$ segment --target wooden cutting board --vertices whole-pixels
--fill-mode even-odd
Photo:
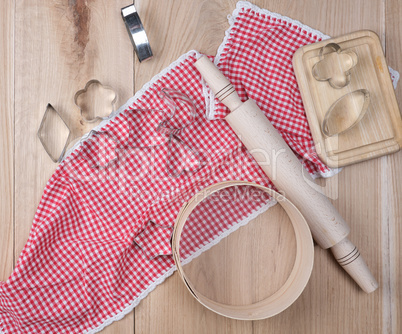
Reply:
[[[400,149],[402,141],[402,121],[395,95],[394,90],[380,41],[376,33],[368,30],[362,30],[339,37],[304,46],[296,51],[293,58],[293,64],[311,131],[318,155],[324,163],[331,167],[341,167],[396,152]],[[370,103],[365,115],[357,125],[342,133],[334,136],[328,137],[323,134],[321,127],[325,115],[334,102],[347,94],[360,89],[367,89],[370,94]],[[358,60],[356,65],[350,71],[350,83],[341,89],[333,88],[328,81],[319,81],[314,78],[312,71],[314,65],[320,61],[320,50],[329,43],[337,43],[343,51],[353,51],[357,56]]]

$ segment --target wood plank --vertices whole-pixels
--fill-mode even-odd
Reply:
[[[228,27],[226,15],[233,10],[235,2],[229,1],[221,2],[217,1],[199,2],[201,1],[171,0],[162,2],[155,0],[148,1],[136,0],[135,4],[147,33],[154,55],[152,60],[141,64],[136,60],[135,67],[135,82],[137,91],[140,87],[181,55],[190,50],[195,49],[208,54],[214,54],[224,36],[224,32]],[[137,307],[135,313],[135,333],[142,333],[238,333],[248,333],[252,331],[252,323],[233,320],[219,316],[200,305],[189,293],[176,273],[151,293]]]
[[[19,255],[27,239],[35,211],[46,183],[56,167],[47,155],[38,139],[36,134],[46,106],[50,102],[65,118],[67,123],[71,125],[80,120],[80,113],[73,100],[74,95],[77,90],[84,88],[85,83],[91,79],[97,79],[104,84],[114,88],[118,96],[117,106],[123,104],[133,93],[133,50],[122,20],[120,10],[128,2],[121,0],[116,1],[96,0],[49,1],[36,0],[32,1],[18,1],[16,8],[16,45],[15,101],[16,105],[15,116],[15,201],[16,241],[15,256]],[[103,333],[114,333],[117,327],[121,333],[133,333],[133,316],[128,316],[118,324],[106,328]],[[73,126],[77,134],[86,129],[85,125]]]
[[[152,48],[154,56],[151,61],[140,63],[136,58],[135,69],[135,80],[136,90],[138,90],[155,75],[165,68],[180,56],[188,51],[195,49],[206,54],[215,55],[218,45],[223,41],[225,31],[228,27],[226,15],[231,12],[235,6],[236,1],[210,1],[206,2],[191,0],[168,0],[163,2],[156,0],[136,0],[135,4],[142,21]]]
[[[316,247],[315,263],[311,280],[307,288],[293,307],[274,318],[259,322],[254,333],[264,333],[270,329],[274,331],[291,332],[295,327],[299,333],[356,333],[360,332],[369,333],[378,333],[381,326],[381,308],[382,296],[381,289],[369,295],[362,292],[358,288],[335,262],[329,252]],[[378,182],[378,160],[373,160],[344,168],[339,175],[326,181],[328,192],[332,192],[337,188],[337,199],[332,202],[351,227],[350,239],[358,246],[369,267],[377,279],[381,279],[381,250],[381,233],[379,197],[377,193]],[[368,29],[375,31],[379,36],[383,36],[384,28],[383,8],[380,1],[365,2],[361,1],[319,2],[307,0],[295,2],[276,3],[276,8],[271,8],[267,2],[265,7],[290,17],[332,36],[339,36],[355,30]]]
[[[135,314],[135,333],[156,333],[160,334],[177,333],[231,333],[229,334],[251,333],[252,329],[252,322],[240,321],[234,320],[220,316],[204,307],[194,299],[187,289],[178,275],[175,274],[160,285],[145,299],[137,307]]]
[[[382,192],[382,200],[384,209],[382,218],[385,234],[389,239],[389,243],[387,247],[383,247],[383,258],[388,261],[383,264],[384,287],[385,293],[383,305],[383,332],[392,333],[400,333],[402,329],[402,245],[402,176],[401,172],[402,160],[402,153],[401,151],[383,159],[385,167],[383,174],[384,181],[388,181]],[[396,0],[385,0],[385,16],[386,58],[389,65],[400,72],[402,71],[402,61],[401,57],[402,51],[402,5],[400,1]],[[402,86],[400,81],[396,90],[396,94],[400,110],[402,110]]]
[[[15,1],[7,1],[0,4],[0,20],[1,24],[0,29],[0,71],[2,74],[0,77],[0,99],[2,102],[0,105],[0,122],[1,126],[0,137],[0,192],[1,196],[0,207],[0,234],[2,238],[0,249],[0,281],[6,280],[11,274],[13,267],[13,257],[14,239],[13,235],[14,225],[13,209],[14,205],[13,187],[14,179],[14,118],[14,17]]]
[[[120,98],[117,104],[122,104],[133,92],[133,51],[120,16],[120,8],[128,4],[122,1],[109,2],[103,0],[56,2],[35,0],[17,2],[16,7],[16,29],[15,62],[13,58],[13,3],[5,2],[1,6],[1,64],[3,71],[0,83],[2,101],[1,110],[1,180],[0,189],[3,196],[0,211],[0,232],[3,242],[0,248],[0,279],[6,279],[11,271],[13,254],[12,227],[8,223],[13,221],[13,183],[13,115],[15,90],[15,249],[14,256],[18,256],[28,236],[30,226],[45,183],[55,168],[35,136],[47,102],[50,102],[72,122],[80,114],[73,102],[73,94],[90,79],[95,78],[115,88]],[[340,175],[327,181],[326,190],[334,200],[335,205],[351,226],[351,238],[357,245],[380,283],[380,289],[369,296],[362,293],[335,262],[329,252],[316,247],[315,264],[311,280],[302,295],[291,308],[271,319],[253,322],[240,322],[221,317],[204,308],[192,297],[176,274],[154,290],[135,310],[135,329],[137,333],[208,333],[212,332],[243,333],[291,332],[300,333],[401,333],[402,268],[401,263],[402,208],[401,176],[402,152],[395,154],[344,168]],[[135,85],[137,90],[154,75],[191,48],[209,54],[215,54],[228,26],[226,17],[235,7],[235,0],[201,2],[193,0],[135,1],[156,57],[152,61],[140,64],[136,61]],[[392,67],[401,70],[402,10],[398,0],[374,1],[338,1],[318,2],[311,0],[293,1],[255,0],[257,5],[299,20],[332,36],[337,36],[359,29],[371,29],[378,33],[386,50],[387,61]],[[106,328],[102,333],[134,333],[134,313]],[[398,104],[402,107],[402,84],[397,89]],[[16,70],[14,87],[13,75],[14,61]],[[10,194],[11,201],[7,202],[6,193]],[[85,19],[87,12],[88,7],[90,19]]]
[[[377,333],[382,329],[382,314],[383,287],[369,296],[361,292],[333,259],[329,252],[316,247],[315,266],[311,280],[303,294],[292,307],[274,318],[253,322],[252,328],[248,327],[243,328],[243,333],[289,332],[310,333],[356,332]],[[146,64],[136,64],[136,83],[142,85],[181,54],[190,49],[195,49],[214,55],[223,37],[226,17],[235,8],[235,1],[216,2],[200,3],[186,1],[185,6],[180,0],[174,3],[166,2],[166,7],[161,5],[155,6],[153,1],[136,1],[138,8],[151,40],[158,41],[154,60]],[[345,168],[339,176],[327,181],[327,192],[339,197],[333,203],[351,225],[351,238],[359,247],[369,266],[382,285],[382,228],[380,224],[382,209],[378,189],[381,185],[381,173],[384,167],[378,158],[361,164]],[[320,2],[305,0],[296,2],[289,1],[253,1],[256,5],[298,20],[329,35],[338,36],[358,29],[371,29],[378,33],[384,45],[384,7],[381,1],[365,2],[361,0],[352,2]],[[136,330],[142,333],[151,333],[158,329],[160,333],[176,332],[207,333],[206,327],[225,330],[217,323],[226,319],[208,317],[208,311],[197,308],[188,299],[178,277],[175,275],[154,290],[138,307],[136,313]],[[203,315],[206,319],[203,326],[198,326],[198,320]],[[174,306],[175,312],[163,306],[167,302]],[[158,23],[157,28],[150,24],[147,29],[147,20]],[[197,17],[187,14],[201,11]],[[180,29],[186,33],[175,33]],[[175,20],[169,19],[174,13]],[[199,38],[193,39],[192,33]],[[233,324],[230,319],[227,324]],[[216,321],[213,326],[210,321]]]

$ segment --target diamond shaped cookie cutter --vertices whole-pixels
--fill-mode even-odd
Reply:
[[[54,163],[60,162],[63,158],[67,148],[72,139],[71,129],[70,128],[56,109],[48,102],[45,112],[38,130],[37,135],[47,153]]]

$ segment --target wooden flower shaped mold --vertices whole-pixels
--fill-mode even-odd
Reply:
[[[98,80],[89,80],[86,85],[84,89],[78,91],[75,95],[74,100],[75,104],[79,107],[81,111],[81,115],[84,121],[91,123],[99,120],[103,120],[107,119],[114,110],[114,105],[116,101],[117,97],[115,91],[111,88],[107,86],[102,85]]]
[[[351,69],[357,64],[358,58],[355,52],[348,50],[342,50],[338,44],[334,43],[330,43],[321,48],[319,55],[320,61],[315,64],[312,69],[312,73],[315,79],[319,81],[328,81],[333,88],[339,89],[345,87],[350,83]]]

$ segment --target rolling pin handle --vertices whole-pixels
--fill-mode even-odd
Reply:
[[[225,77],[223,73],[218,70],[216,66],[212,63],[208,57],[203,56],[195,62],[195,66],[202,75],[204,79],[208,84],[211,90],[220,101],[225,105],[232,111],[236,109],[242,105],[242,102],[230,81]]]
[[[340,242],[332,247],[331,250],[334,256],[337,261],[344,269],[366,293],[370,293],[374,291],[378,288],[378,284],[376,280],[373,276],[366,264],[357,247],[347,238],[345,238]]]

